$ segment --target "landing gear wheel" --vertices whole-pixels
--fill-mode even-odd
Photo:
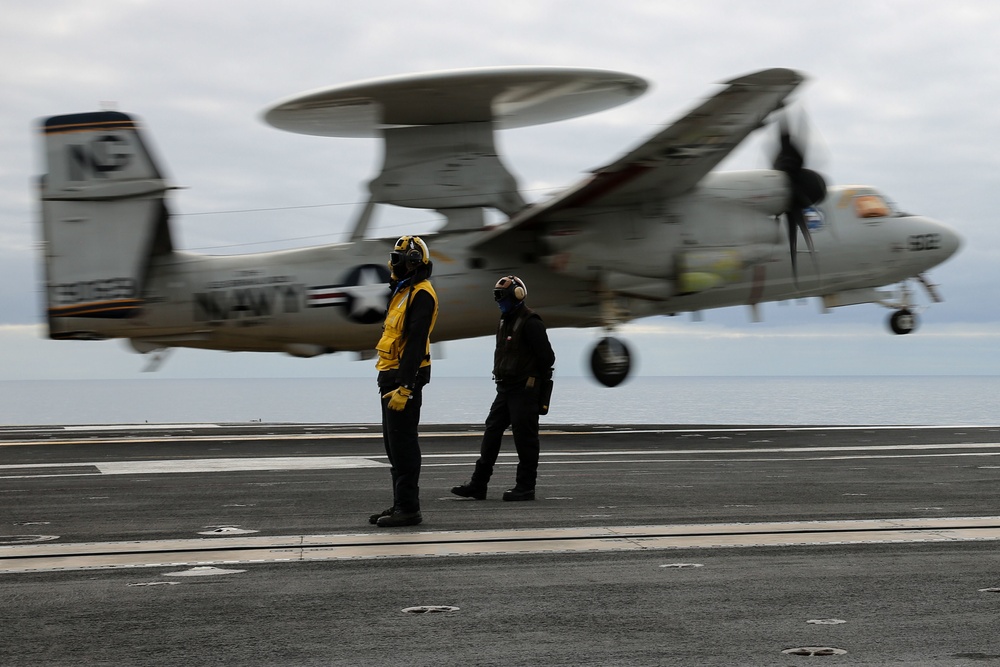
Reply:
[[[915,329],[917,324],[916,317],[909,309],[904,308],[895,312],[890,318],[889,322],[891,330],[898,335],[902,335],[910,333]]]
[[[602,384],[608,387],[614,387],[624,381],[630,370],[630,352],[623,342],[611,337],[605,337],[598,342],[591,355],[591,367],[594,377]]]

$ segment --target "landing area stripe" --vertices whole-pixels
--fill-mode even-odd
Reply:
[[[191,566],[243,563],[276,563],[387,558],[580,553],[806,545],[893,544],[1000,540],[1000,517],[975,517],[724,524],[418,532],[408,530],[380,531],[374,527],[370,533],[296,536],[252,536],[124,542],[60,544],[51,541],[0,547],[0,574],[61,571],[66,570]]]

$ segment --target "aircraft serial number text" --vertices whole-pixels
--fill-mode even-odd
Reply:
[[[134,279],[122,277],[72,283],[55,284],[50,287],[52,294],[56,303],[60,305],[106,300],[135,298],[137,294],[136,285]]]
[[[942,240],[941,235],[936,233],[912,235],[908,237],[908,246],[911,251],[933,250],[940,249]]]

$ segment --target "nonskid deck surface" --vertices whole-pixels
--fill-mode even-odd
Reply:
[[[3,664],[393,664],[791,664],[787,650],[835,649],[844,664],[975,664],[999,653],[994,624],[1000,584],[1000,496],[1000,427],[600,426],[548,426],[544,432],[536,502],[503,502],[502,491],[513,483],[516,455],[508,435],[486,501],[472,501],[451,496],[449,488],[468,479],[478,453],[479,426],[428,426],[422,429],[421,525],[394,530],[371,526],[367,517],[390,504],[388,466],[377,425],[176,424],[1,428],[0,444],[0,577],[7,602],[0,614],[8,639],[0,649]]]

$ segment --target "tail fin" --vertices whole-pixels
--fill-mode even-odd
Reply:
[[[136,317],[141,310],[143,289],[151,256],[172,251],[164,194],[170,188],[141,138],[136,120],[123,113],[106,111],[45,118],[41,128],[44,137],[47,171],[41,182],[42,221],[45,263],[47,312],[50,338],[103,338],[98,320]]]

